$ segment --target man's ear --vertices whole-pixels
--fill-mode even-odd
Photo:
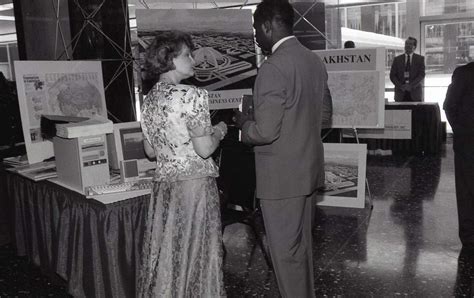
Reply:
[[[263,22],[262,25],[263,32],[266,34],[269,34],[272,30],[272,22],[268,20],[267,20]]]

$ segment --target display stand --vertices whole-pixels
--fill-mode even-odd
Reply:
[[[333,140],[333,136],[332,135],[334,131],[334,134],[337,133],[337,141],[338,143],[342,143],[342,134],[341,129],[338,128],[337,127],[335,131],[334,128],[326,128],[328,129],[323,129],[323,136],[322,134],[321,139],[323,142],[326,138],[330,137],[329,138],[328,142],[335,142],[335,140]]]
[[[368,197],[368,202],[371,210],[372,208],[373,210],[373,203],[371,194],[370,189],[369,183],[367,178],[366,176],[365,181],[367,189]],[[356,140],[356,143],[359,144],[360,144],[358,135],[357,128],[356,127],[352,127],[352,131]],[[342,138],[342,132],[340,132],[340,138]]]
[[[322,140],[326,139],[328,136],[333,130],[333,128],[329,128],[322,136],[321,139]]]

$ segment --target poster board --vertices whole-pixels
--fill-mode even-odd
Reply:
[[[331,143],[324,143],[325,173],[325,187],[318,195],[317,206],[324,206],[345,207],[356,208],[364,208],[365,204],[365,190],[366,168],[367,148],[367,144],[353,144]]]
[[[251,94],[257,71],[255,46],[252,23],[252,13],[250,9],[232,10],[200,9],[136,9],[138,35],[140,46],[140,51],[143,53],[152,40],[154,36],[164,31],[179,30],[190,34],[196,49],[192,52],[196,63],[194,67],[195,76],[182,82],[184,83],[201,87],[209,91],[210,110],[239,108],[243,94]],[[139,63],[143,66],[143,60]]]
[[[107,118],[107,111],[103,83],[102,70],[100,61],[14,61],[15,74],[21,118],[26,150],[29,164],[35,163],[54,156],[53,142],[42,138],[40,128],[41,115],[45,114],[54,115],[89,117],[95,115],[99,115]]]
[[[360,49],[342,49],[336,50],[314,51],[325,63],[328,74],[328,85],[331,92],[333,104],[333,113],[332,128],[384,128],[384,118],[385,102],[384,97],[385,79],[385,48],[362,48]]]

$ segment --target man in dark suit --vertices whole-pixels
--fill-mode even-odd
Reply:
[[[390,72],[390,79],[395,86],[395,102],[407,102],[411,101],[416,102],[423,102],[423,83],[425,75],[425,68],[424,57],[413,52],[417,46],[417,41],[414,37],[409,37],[405,42],[405,53],[396,57],[395,58],[392,64]]]
[[[474,253],[474,61],[469,64],[456,68],[452,76],[452,82],[449,86],[443,108],[446,112],[447,118],[453,130],[453,147],[455,155],[455,180],[459,227],[459,236],[463,245],[463,249],[468,250]]]
[[[241,113],[235,113],[235,121],[242,130],[242,142],[254,145],[256,168],[256,193],[261,205],[272,260],[280,292],[283,297],[314,297],[314,281],[312,255],[311,216],[313,205],[312,196],[316,189],[324,184],[324,152],[320,135],[323,109],[323,98],[328,76],[322,60],[314,53],[304,47],[293,35],[293,7],[285,0],[264,0],[258,5],[254,15],[254,27],[256,31],[256,40],[263,52],[272,53],[259,69],[254,89],[254,121]]]

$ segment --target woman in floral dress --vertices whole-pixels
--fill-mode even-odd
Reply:
[[[190,36],[184,33],[171,31],[158,35],[147,49],[145,59],[145,70],[148,78],[160,78],[147,94],[142,107],[142,128],[145,138],[145,150],[150,157],[156,157],[157,165],[147,219],[142,259],[142,265],[139,269],[137,296],[142,297],[220,297],[225,296],[222,267],[222,237],[218,191],[215,179],[218,175],[218,168],[210,156],[215,150],[227,132],[227,126],[222,122],[213,127],[210,120],[207,91],[193,86],[180,84],[180,81],[194,75],[192,51],[193,45]]]

